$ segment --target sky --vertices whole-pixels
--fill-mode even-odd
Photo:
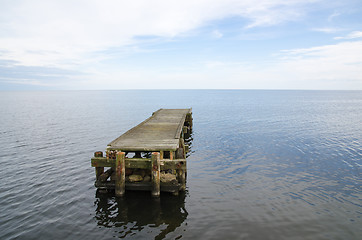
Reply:
[[[0,90],[86,90],[131,89],[263,89],[362,90],[362,0],[355,0],[184,0],[180,1],[166,0],[134,0],[130,1],[114,0],[0,0]]]

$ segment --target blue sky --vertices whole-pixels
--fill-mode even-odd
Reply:
[[[136,1],[113,1],[76,0],[50,1],[0,0],[0,90],[79,90],[112,89],[293,89],[362,90],[362,4],[360,0],[329,1],[325,0],[266,0],[254,1],[250,0]]]

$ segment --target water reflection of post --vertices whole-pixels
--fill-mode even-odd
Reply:
[[[95,213],[95,217],[99,225],[106,227],[117,227],[117,232],[121,233],[123,238],[129,234],[140,234],[140,237],[149,235],[148,231],[145,226],[152,228],[159,228],[160,233],[154,238],[162,239],[169,233],[175,231],[184,222],[188,215],[188,213],[185,208],[185,192],[180,193],[178,197],[167,194],[161,194],[161,198],[157,199],[151,197],[148,192],[129,192],[125,198],[115,198],[113,194],[99,194],[97,190],[95,205],[96,205]],[[164,225],[168,226],[164,229]],[[141,232],[143,228],[145,231]]]

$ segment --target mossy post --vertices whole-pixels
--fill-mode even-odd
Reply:
[[[184,135],[188,133],[188,127],[187,126],[183,126],[183,133]]]
[[[159,197],[160,195],[160,153],[158,152],[153,152],[151,157],[152,167],[152,196],[155,197]]]
[[[187,190],[186,189],[186,175],[185,170],[179,169],[177,171],[177,175],[178,181],[181,185],[181,186],[180,190],[183,191]]]
[[[125,192],[125,153],[123,152],[118,152],[116,158],[116,167],[115,188],[115,194],[117,197],[121,197],[124,196]]]
[[[104,173],[104,167],[95,167],[96,180],[98,180],[100,175]],[[94,157],[103,157],[103,152],[99,151],[94,153]]]

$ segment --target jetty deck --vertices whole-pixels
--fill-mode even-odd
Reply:
[[[170,192],[177,195],[179,191],[184,191],[186,187],[186,157],[192,129],[192,108],[188,109],[160,109],[152,114],[152,116],[109,143],[106,149],[106,157],[104,157],[102,151],[95,152],[94,156],[91,160],[92,167],[95,167],[96,177],[95,185],[98,189],[107,190],[115,190],[116,196],[123,196],[126,190],[142,190],[151,191],[152,196],[159,196],[161,191]]]
[[[179,146],[179,141],[184,124],[187,115],[191,113],[191,109],[161,109],[155,112],[154,112],[152,116],[108,144],[108,149],[111,150],[134,151],[158,151],[162,150],[167,151],[176,151]]]

